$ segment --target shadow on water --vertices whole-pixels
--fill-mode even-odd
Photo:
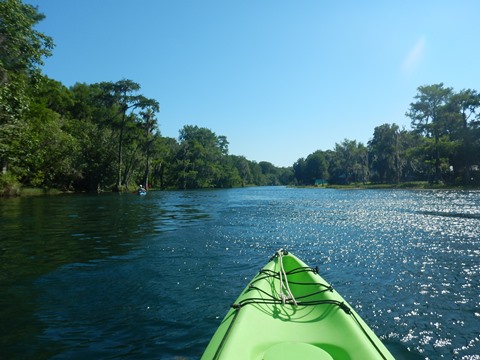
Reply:
[[[86,263],[116,256],[122,256],[136,247],[137,241],[153,230],[144,223],[151,221],[151,214],[145,210],[145,204],[134,204],[141,200],[131,195],[106,194],[104,195],[72,195],[8,199],[0,201],[0,302],[0,346],[4,356],[16,358],[48,358],[56,352],[54,344],[37,348],[31,344],[32,339],[37,339],[43,330],[42,325],[36,318],[38,291],[32,284],[39,277],[67,264],[78,263]],[[54,349],[48,351],[38,349]]]
[[[135,244],[135,239],[143,235],[147,228],[142,227],[145,217],[141,207],[133,206],[127,195],[78,196],[74,199],[72,195],[44,198],[12,199],[0,204],[0,224],[2,228],[0,257],[1,263],[0,281],[4,284],[21,279],[30,279],[64,264],[75,262],[82,262],[125,253]]]
[[[476,214],[452,212],[431,211],[418,211],[417,213],[419,214],[426,215],[444,217],[456,218],[471,219],[479,219],[480,221],[480,214]]]

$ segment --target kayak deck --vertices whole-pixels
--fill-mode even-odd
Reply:
[[[393,357],[373,332],[337,292],[318,274],[318,270],[307,266],[294,255],[282,250],[277,252],[262,270],[257,274],[238,298],[221,323],[206,349],[202,359],[326,359],[393,359]]]

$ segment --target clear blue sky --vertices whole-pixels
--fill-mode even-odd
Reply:
[[[410,130],[410,120],[404,116],[417,92],[417,87],[441,82],[457,91],[467,88],[480,90],[480,54],[478,22],[480,0],[373,1],[292,1],[270,0],[214,1],[138,0],[25,0],[36,6],[47,18],[36,28],[54,39],[56,46],[52,57],[46,59],[43,73],[69,87],[77,82],[91,83],[129,79],[141,84],[141,94],[159,101],[161,110],[157,117],[162,135],[176,138],[183,125],[199,125],[227,137],[231,154],[244,156],[249,160],[270,162],[277,166],[287,166],[317,150],[327,150],[346,139],[367,143],[377,125],[396,123]]]

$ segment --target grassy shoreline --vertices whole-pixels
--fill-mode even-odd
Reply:
[[[350,189],[354,190],[377,189],[387,189],[410,190],[479,190],[480,188],[477,186],[468,187],[466,186],[456,186],[446,185],[442,183],[436,184],[432,184],[426,181],[417,181],[415,182],[409,182],[394,184],[368,183],[354,183],[346,185],[333,184],[322,186],[294,186],[299,188],[334,189],[342,189],[346,190]]]
[[[480,190],[480,187],[450,186],[443,184],[431,184],[427,182],[409,182],[405,183],[393,184],[358,183],[354,183],[346,185],[341,185],[335,184],[318,186],[310,185],[297,186],[295,185],[290,185],[287,187],[296,188],[321,189],[355,190],[366,190],[370,189],[375,190],[379,190],[383,189],[388,190],[396,189],[401,190]],[[68,194],[74,194],[77,192],[67,191],[63,191],[58,189],[48,188],[33,188],[29,187],[23,188],[19,187],[14,193],[4,193],[4,198],[15,197],[25,197],[42,196]],[[123,192],[124,193],[137,192],[130,189]],[[158,191],[160,189],[149,189],[152,191]],[[101,191],[108,193],[114,191]],[[169,191],[169,189],[159,191],[163,191]]]

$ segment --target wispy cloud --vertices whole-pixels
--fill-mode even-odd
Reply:
[[[406,73],[411,73],[418,65],[421,61],[423,57],[425,51],[425,47],[426,43],[425,36],[421,36],[417,41],[413,47],[408,53],[404,59],[402,66],[402,70]]]

